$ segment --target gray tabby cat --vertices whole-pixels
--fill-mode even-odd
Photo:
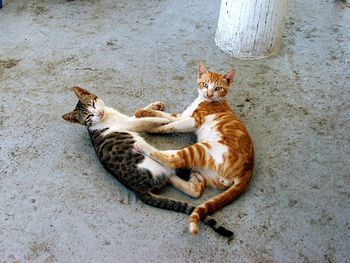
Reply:
[[[195,208],[194,206],[182,201],[171,199],[157,195],[153,193],[162,188],[169,182],[172,176],[177,176],[175,170],[161,165],[149,157],[134,151],[133,146],[135,142],[147,143],[136,133],[157,126],[167,124],[169,121],[163,118],[144,118],[138,119],[124,115],[116,110],[105,106],[103,101],[95,95],[79,87],[74,87],[73,90],[79,100],[75,110],[62,116],[65,121],[81,124],[87,126],[93,144],[99,159],[106,170],[114,176],[124,185],[135,193],[144,203],[157,207],[184,213],[190,215]],[[217,226],[217,222],[212,218],[207,216],[203,221],[219,234],[226,237],[232,237],[233,233],[221,226]],[[152,103],[144,109],[164,110],[164,105],[161,103]]]

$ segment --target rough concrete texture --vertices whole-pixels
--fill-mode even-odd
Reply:
[[[0,128],[0,199],[0,262],[21,262],[350,262],[350,209],[349,204],[350,136],[349,72],[350,46],[350,7],[343,3],[330,0],[290,1],[282,50],[272,58],[255,61],[240,61],[229,57],[215,46],[214,39],[220,3],[216,1],[183,1],[176,0],[154,1],[115,1],[111,0],[77,1],[50,0],[22,1],[6,1],[0,12]],[[186,215],[158,209],[145,205],[104,170],[97,159],[86,131],[82,126],[67,124],[61,118],[62,114],[73,109],[76,100],[70,88],[77,84],[90,89],[105,100],[107,104],[131,115],[135,109],[156,100],[165,101],[170,112],[183,110],[196,96],[195,84],[197,63],[201,59],[213,70],[223,72],[233,67],[237,70],[237,77],[228,99],[251,133],[256,148],[256,166],[254,178],[247,192],[237,201],[213,215],[235,232],[235,238],[229,243],[202,224],[199,237],[189,235]],[[150,142],[163,149],[179,148],[192,142],[196,139],[190,135],[146,136]],[[169,187],[165,194],[188,200],[197,204],[216,193],[209,188],[201,200],[193,200]]]

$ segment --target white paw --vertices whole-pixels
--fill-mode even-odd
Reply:
[[[157,126],[159,127],[154,127],[147,129],[147,131],[145,132],[150,133],[162,133],[162,126]]]
[[[168,119],[164,118],[154,118],[154,121],[155,125],[164,125],[170,123],[170,121]]]
[[[151,104],[151,109],[160,111],[164,111],[165,107],[165,104],[159,101],[155,102]]]

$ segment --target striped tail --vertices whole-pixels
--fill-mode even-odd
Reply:
[[[185,202],[168,198],[166,197],[162,197],[158,195],[156,195],[150,192],[144,192],[138,195],[141,200],[145,203],[152,206],[164,209],[170,210],[187,214],[191,214],[195,207]]]
[[[189,217],[189,230],[193,235],[197,235],[199,232],[199,222],[204,220],[204,223],[209,216],[206,215],[211,214],[225,206],[230,203],[236,199],[244,192],[248,185],[252,174],[252,170],[247,170],[239,179],[239,181],[223,192],[207,201],[199,206],[195,208]],[[211,222],[206,223],[210,226]],[[220,228],[220,226],[217,227]],[[215,229],[211,226],[215,230]]]
[[[190,215],[196,210],[196,207],[186,202],[181,201],[168,198],[159,196],[146,191],[145,193],[139,194],[139,198],[144,202],[152,206],[164,209],[172,210],[172,211],[184,213]],[[229,238],[233,236],[233,232],[223,227],[224,226],[217,225],[217,221],[213,218],[207,215],[202,221],[210,227],[216,232],[221,235],[225,237],[229,237]]]

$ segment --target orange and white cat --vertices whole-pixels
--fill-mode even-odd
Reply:
[[[198,70],[198,98],[181,114],[171,114],[150,109],[140,109],[135,113],[135,117],[158,117],[167,118],[171,123],[149,129],[148,132],[155,133],[190,132],[194,132],[197,136],[197,143],[180,150],[160,151],[147,144],[135,143],[134,147],[137,151],[142,152],[164,165],[174,168],[192,168],[194,172],[190,181],[185,181],[176,176],[172,177],[171,181],[172,185],[193,197],[199,197],[206,185],[226,190],[200,205],[193,211],[189,218],[190,230],[191,234],[198,234],[199,230],[198,225],[203,218],[230,203],[242,194],[249,184],[253,172],[254,156],[253,144],[246,128],[239,118],[235,115],[226,101],[225,97],[234,79],[236,71],[232,70],[223,75],[208,71],[202,62]]]

